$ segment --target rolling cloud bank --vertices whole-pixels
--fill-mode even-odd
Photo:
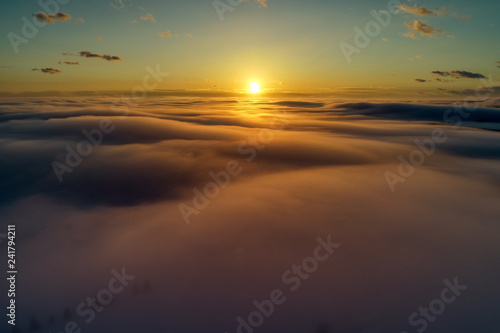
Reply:
[[[0,213],[2,230],[14,222],[18,227],[19,296],[24,312],[18,314],[18,328],[25,333],[35,318],[42,332],[61,332],[66,322],[73,319],[84,332],[102,332],[241,332],[312,332],[416,332],[424,327],[429,331],[488,332],[497,325],[498,271],[500,195],[500,113],[495,102],[464,106],[385,103],[349,103],[314,99],[298,101],[153,97],[131,107],[111,97],[1,98],[0,103]],[[87,324],[79,304],[108,285],[112,270],[124,268],[135,279]],[[456,279],[469,287],[434,320],[412,314],[439,296],[448,281]],[[328,238],[341,246],[308,275],[290,272],[315,250],[319,238]],[[286,299],[256,328],[241,326],[258,303],[268,299],[275,288],[283,291]],[[114,61],[122,58],[83,51],[80,55]],[[453,71],[436,74],[447,77],[467,77],[475,73]],[[417,15],[442,15],[410,7]],[[2,250],[1,260],[6,260],[6,251]],[[67,307],[72,315],[62,316]]]

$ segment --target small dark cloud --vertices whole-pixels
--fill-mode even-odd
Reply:
[[[438,71],[432,71],[431,73],[434,75],[445,76],[449,76],[448,72]]]
[[[445,77],[450,77],[459,79],[459,78],[480,79],[485,78],[487,77],[482,74],[478,73],[474,73],[466,71],[454,70],[456,71],[432,71],[431,73],[438,76]]]
[[[100,58],[104,59],[108,61],[122,61],[122,58],[118,56],[111,56],[106,54],[102,55],[97,54],[89,52],[90,51],[80,51],[80,53],[79,53],[81,57],[92,58]]]
[[[497,68],[500,68],[500,61],[496,61],[495,64],[496,62]]]
[[[117,56],[113,56],[107,55],[106,54],[101,57],[104,59],[110,61],[122,61],[121,57]]]
[[[425,82],[429,82],[427,80],[421,79],[415,79],[416,82],[424,83]]]
[[[95,54],[88,51],[80,51],[80,56],[88,58],[101,58],[101,55]]]
[[[58,62],[58,64],[74,65],[80,65],[80,63],[76,61],[74,62],[69,61],[65,61],[63,62]]]
[[[40,13],[32,14],[41,22],[46,22],[50,24],[51,24],[57,21],[63,22],[71,19],[72,17],[69,15],[65,13],[59,12],[55,14],[46,14],[43,12],[38,12]]]
[[[36,69],[32,69],[32,71],[41,71],[42,73],[55,74],[61,73],[62,71],[58,69],[52,68],[40,68],[42,69],[34,68]]]
[[[482,74],[477,73],[473,73],[466,71],[455,71],[451,73],[457,77],[466,78],[474,78],[472,79],[479,78],[485,78],[487,77]]]

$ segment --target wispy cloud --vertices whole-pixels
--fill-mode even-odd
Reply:
[[[86,22],[83,20],[83,19],[79,17],[80,18],[76,18],[76,23],[78,24],[82,24]]]
[[[103,39],[98,35],[97,35],[94,37],[98,40],[99,40]]]
[[[65,61],[63,62],[59,62],[58,64],[74,65],[80,65],[80,63],[76,61],[73,62],[69,61]]]
[[[187,37],[192,38],[193,38],[193,35],[189,33],[185,33]]]
[[[415,81],[420,83],[429,82],[427,80],[421,79],[415,79]]]
[[[452,15],[456,17],[456,21],[461,21],[470,22],[472,18],[472,16],[470,15],[461,15],[454,13],[456,14]]]
[[[53,68],[49,67],[51,68],[42,68],[40,69],[36,68],[31,70],[36,71],[41,71],[42,73],[53,74],[57,74],[62,72],[61,70]]]
[[[450,77],[459,79],[459,78],[480,79],[485,78],[487,77],[482,74],[478,73],[474,73],[467,71],[456,70],[454,71],[432,71],[431,73],[434,75],[442,77]]]
[[[32,15],[39,21],[42,22],[46,22],[50,24],[51,24],[57,21],[63,22],[71,19],[73,17],[68,14],[60,12],[59,12],[55,14],[47,14],[43,12],[42,12],[37,13]]]
[[[114,0],[114,1],[110,3],[111,7],[115,8],[116,9],[121,9],[125,8],[125,2],[122,0]]]
[[[150,13],[146,14],[145,16],[141,16],[140,19],[142,20],[146,20],[144,21],[148,20],[153,21],[151,22],[156,23],[156,21],[152,14]]]
[[[405,22],[405,26],[409,27],[408,28],[408,32],[403,36],[416,39],[420,36],[424,36],[429,38],[433,38],[436,37],[436,34],[443,34],[445,33],[441,29],[435,28],[430,25],[429,25],[417,20],[413,21],[415,22]]]
[[[409,6],[403,4],[397,7],[402,11],[418,16],[425,16],[429,15],[442,16],[446,15],[448,13],[448,9],[445,8],[439,9],[430,10],[424,6],[418,8],[416,4],[413,7]]]
[[[448,82],[452,82],[452,80],[443,79],[438,77],[438,78],[433,79],[438,82],[446,83]]]
[[[171,38],[172,36],[171,32],[170,31],[170,30],[166,32],[163,32],[157,33],[158,36],[162,38]]]
[[[89,52],[90,51],[80,51],[80,53],[79,53],[81,57],[92,58],[100,58],[104,59],[108,61],[122,61],[122,58],[118,56],[112,56],[105,54],[101,55]]]
[[[261,6],[266,7],[267,7],[267,0],[257,0],[257,1]]]

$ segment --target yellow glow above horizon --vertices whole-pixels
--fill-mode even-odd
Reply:
[[[250,85],[250,91],[253,93],[257,93],[261,92],[259,83],[255,82],[252,82]]]

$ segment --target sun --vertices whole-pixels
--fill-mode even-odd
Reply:
[[[261,92],[259,83],[255,82],[252,82],[250,85],[250,91],[253,93],[257,93]]]

